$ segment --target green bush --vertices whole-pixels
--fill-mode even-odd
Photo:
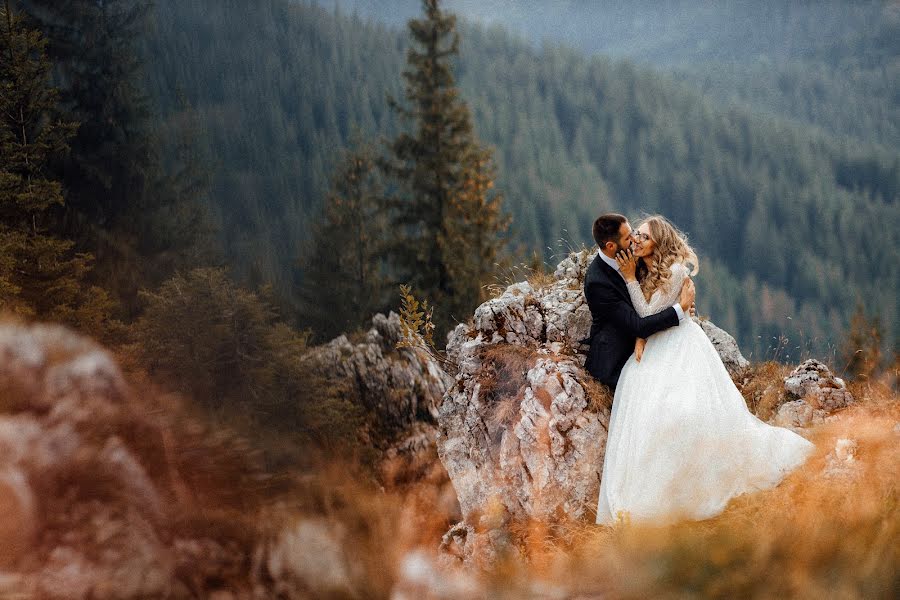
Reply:
[[[308,333],[297,331],[279,320],[265,290],[255,293],[236,286],[221,268],[199,268],[170,278],[155,292],[142,291],[141,295],[146,305],[142,315],[131,328],[132,346],[151,375],[189,396],[213,414],[297,436],[301,441],[325,447],[352,444],[362,418],[362,409],[351,400],[343,382],[332,380],[303,360],[307,347]]]

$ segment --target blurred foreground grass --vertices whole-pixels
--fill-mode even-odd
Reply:
[[[857,404],[837,414],[838,418],[813,430],[811,438],[818,448],[811,458],[774,489],[733,499],[725,512],[712,519],[658,527],[625,524],[609,529],[584,520],[552,526],[538,522],[513,524],[513,536],[527,562],[511,553],[488,572],[469,569],[465,576],[475,578],[487,598],[678,598],[701,597],[754,598],[900,598],[900,512],[898,508],[898,481],[900,477],[900,397],[887,387],[869,384],[852,387]],[[364,597],[387,597],[398,576],[403,556],[415,549],[434,555],[452,516],[446,500],[447,482],[438,462],[421,477],[397,479],[397,485],[373,486],[333,465],[325,472],[304,507],[352,527],[352,552],[368,573]]]

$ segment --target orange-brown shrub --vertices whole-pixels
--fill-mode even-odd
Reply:
[[[762,420],[767,420],[773,416],[780,405],[786,401],[787,395],[784,389],[784,378],[791,372],[792,367],[777,362],[770,361],[751,366],[738,384],[749,410]]]
[[[580,382],[586,393],[588,401],[588,409],[595,412],[608,411],[612,408],[614,394],[609,387],[590,376],[586,376]]]
[[[481,355],[482,367],[478,376],[481,398],[492,404],[489,420],[495,427],[508,426],[513,423],[518,413],[522,398],[523,389],[527,383],[526,376],[529,369],[533,367],[537,355],[535,349],[511,344],[497,344],[484,348]]]

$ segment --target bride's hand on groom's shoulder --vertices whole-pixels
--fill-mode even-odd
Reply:
[[[616,260],[619,266],[620,272],[627,281],[632,281],[636,279],[635,275],[638,258],[633,253],[630,249],[619,251],[616,255]]]
[[[681,290],[679,302],[683,310],[687,313],[692,307],[695,300],[695,288],[692,279],[689,277],[685,279]]]

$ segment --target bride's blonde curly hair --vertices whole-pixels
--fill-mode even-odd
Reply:
[[[696,275],[699,269],[699,261],[696,254],[688,243],[686,235],[681,232],[664,217],[660,215],[651,215],[642,219],[639,226],[645,223],[649,226],[651,239],[656,243],[653,253],[655,259],[650,266],[641,259],[639,271],[637,275],[643,292],[648,302],[656,290],[662,288],[665,292],[672,276],[671,269],[672,265],[679,262],[689,268],[691,276]]]

